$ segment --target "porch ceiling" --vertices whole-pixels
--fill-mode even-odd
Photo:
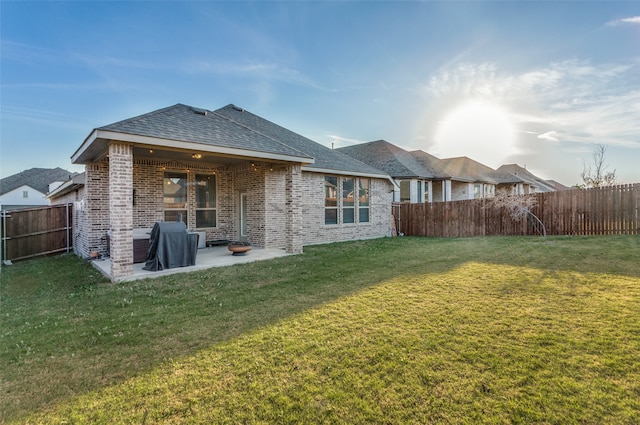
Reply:
[[[246,158],[219,155],[211,153],[206,153],[198,151],[182,151],[161,149],[150,147],[135,146],[133,150],[134,157],[165,161],[178,161],[183,162],[192,161],[196,161],[200,163],[227,165],[234,165],[244,163],[252,159]],[[194,158],[195,153],[202,156],[199,158]]]

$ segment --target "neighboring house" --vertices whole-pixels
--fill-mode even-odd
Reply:
[[[451,175],[456,175],[456,180],[451,183],[451,200],[460,200],[475,199],[491,197],[495,195],[496,186],[500,183],[495,177],[495,170],[465,156],[460,157],[441,159],[443,171]]]
[[[500,173],[508,173],[522,179],[523,183],[521,185],[514,187],[514,194],[524,194],[540,192],[550,192],[560,190],[566,190],[567,188],[559,183],[552,181],[548,181],[538,177],[533,174],[526,169],[516,164],[505,164],[498,168],[496,171]]]
[[[379,140],[371,142],[342,147],[336,150],[387,173],[393,178],[396,184],[394,191],[394,202],[408,202],[417,203],[447,200],[447,182],[451,177],[438,168],[438,158],[421,151],[409,152],[384,140]]]
[[[365,143],[339,148],[338,150],[387,173],[396,181],[397,187],[394,196],[394,201],[415,203],[428,202],[435,202],[470,199],[493,196],[495,192],[495,187],[499,182],[494,176],[495,170],[466,157],[444,159],[440,159],[421,150],[407,151],[384,140],[379,140],[372,142]],[[514,176],[510,176],[512,180],[522,181]]]
[[[528,181],[508,171],[501,166],[490,175],[499,183],[496,186],[496,190],[503,190],[512,195],[520,195],[529,194],[534,192],[534,186]]]
[[[61,204],[72,203],[83,200],[84,195],[84,191],[86,175],[85,173],[80,173],[67,180],[48,193],[47,197],[51,205],[56,205]]]
[[[150,228],[155,222],[182,219],[189,229],[205,232],[207,240],[225,239],[245,240],[259,247],[283,249],[291,253],[301,253],[304,245],[337,241],[382,237],[390,234],[392,180],[384,172],[317,143],[233,105],[213,111],[178,104],[169,107],[94,129],[72,156],[72,163],[85,165],[84,194],[76,204],[79,236],[74,245],[77,254],[86,257],[91,251],[106,252],[106,233],[110,232],[111,277],[115,280],[132,274],[133,254],[133,228]]]
[[[60,168],[48,169],[50,168],[32,168],[10,176],[0,180],[0,209],[4,210],[21,209],[33,207],[50,205],[45,195],[49,192],[76,174]]]

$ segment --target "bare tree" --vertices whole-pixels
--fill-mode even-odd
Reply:
[[[535,197],[528,195],[517,195],[511,194],[507,189],[499,189],[496,192],[494,197],[486,199],[489,203],[488,205],[495,208],[505,208],[513,220],[519,220],[525,217],[531,217],[540,225],[542,235],[546,237],[546,228],[544,224],[531,210],[537,205],[537,200]]]
[[[581,176],[584,184],[579,186],[586,188],[612,186],[616,183],[615,169],[612,171],[608,171],[609,166],[605,162],[605,154],[608,148],[609,147],[601,144],[594,150],[592,157],[592,164],[588,165],[583,161],[583,169]]]

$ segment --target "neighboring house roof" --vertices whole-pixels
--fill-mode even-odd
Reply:
[[[529,183],[524,179],[512,173],[505,170],[501,170],[500,168],[491,173],[491,177],[492,177],[500,184],[508,184],[525,183],[525,184]]]
[[[304,169],[311,171],[315,170],[340,171],[369,175],[386,176],[383,170],[372,166],[346,155],[338,150],[334,150],[320,144],[285,128],[234,105],[228,105],[213,112],[271,138],[314,158],[314,163],[305,165]]]
[[[56,181],[65,181],[76,174],[58,167],[53,169],[47,168],[32,168],[7,177],[0,180],[0,195],[10,192],[22,186],[26,185],[38,191],[43,194],[47,194],[49,184]]]
[[[530,172],[526,169],[516,164],[505,164],[498,168],[497,171],[502,172],[507,172],[511,173],[516,176],[522,178],[526,182],[536,187],[537,191],[544,192],[549,192],[558,190],[554,186],[554,185],[536,176]]]
[[[337,150],[362,162],[381,170],[396,179],[407,178],[418,178],[423,179],[446,178],[450,176],[435,167],[435,162],[426,157],[426,152],[421,153],[425,155],[411,153],[384,140],[378,140],[370,142],[338,148]]]
[[[435,178],[448,179],[454,178],[451,175],[445,172],[441,159],[434,156],[424,151],[420,150],[416,150],[410,152],[413,158],[414,158],[424,167],[429,170],[433,174]]]
[[[550,180],[548,179],[544,181],[547,183],[557,191],[568,190],[572,189],[554,180]]]
[[[497,171],[465,156],[462,157],[446,158],[441,160],[445,172],[455,177],[456,180],[471,182],[480,182],[493,184],[497,184],[500,182],[492,175]]]

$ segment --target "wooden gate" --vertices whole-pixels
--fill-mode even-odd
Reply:
[[[1,261],[13,261],[62,252],[69,252],[72,248],[73,204],[62,204],[53,206],[7,211],[2,211],[0,227],[1,241]]]

